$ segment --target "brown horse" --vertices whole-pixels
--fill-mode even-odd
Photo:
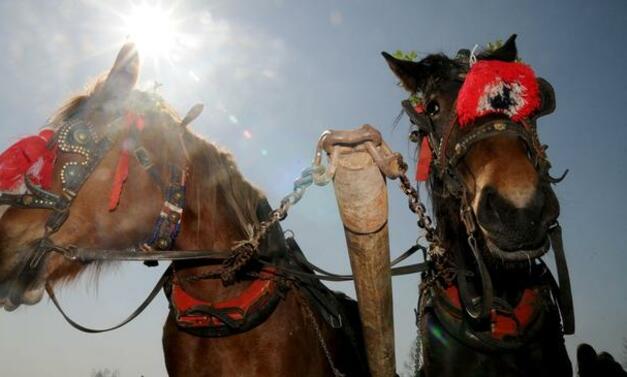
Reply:
[[[111,70],[86,93],[72,99],[51,118],[50,126],[57,132],[48,147],[58,149],[49,191],[31,185],[30,190],[36,194],[20,197],[19,206],[9,207],[0,220],[0,306],[12,311],[22,304],[34,305],[41,300],[45,286],[74,279],[89,266],[104,267],[100,263],[72,260],[54,251],[52,245],[64,246],[73,245],[85,249],[126,249],[135,245],[143,245],[139,253],[171,248],[177,250],[231,250],[238,241],[250,239],[251,233],[271,213],[263,194],[240,174],[231,155],[197,136],[185,127],[189,120],[182,120],[157,94],[134,90],[139,73],[139,59],[135,48],[129,44],[122,48]],[[351,376],[366,376],[359,341],[351,341],[346,335],[355,308],[352,303],[333,295],[344,323],[344,329],[333,328],[314,307],[312,297],[329,297],[329,292],[313,281],[306,285],[262,267],[256,260],[250,261],[224,283],[220,278],[224,266],[211,260],[175,261],[168,271],[166,290],[172,307],[163,330],[163,347],[167,370],[170,376],[338,376],[338,371]],[[294,264],[279,226],[274,224],[258,247],[259,258],[275,264]],[[50,199],[55,205],[36,207],[33,197]],[[192,308],[180,307],[192,302]],[[137,158],[129,158],[130,150]]]
[[[383,53],[390,67],[406,90],[420,98],[422,103],[414,108],[405,101],[404,106],[414,124],[410,140],[421,143],[418,176],[427,182],[437,227],[429,227],[430,220],[422,216],[418,224],[426,229],[431,246],[428,257],[433,266],[422,278],[417,321],[421,340],[421,376],[572,376],[572,368],[564,344],[564,335],[575,332],[569,282],[558,223],[559,203],[550,185],[561,181],[549,175],[550,164],[536,132],[536,119],[555,110],[555,95],[549,82],[535,76],[529,66],[519,63],[514,34],[500,48],[475,55],[468,50],[460,50],[454,59],[438,53],[416,62],[400,60]],[[598,355],[589,345],[581,345],[578,350],[579,372],[581,376],[625,376],[620,366],[607,354]],[[548,250],[550,244],[555,252],[559,287],[541,258]]]

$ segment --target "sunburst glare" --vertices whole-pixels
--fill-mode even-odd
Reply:
[[[174,52],[177,44],[177,22],[172,17],[173,9],[163,9],[159,4],[154,5],[143,3],[133,7],[127,15],[123,16],[123,20],[125,24],[125,30],[128,34],[129,39],[135,42],[142,55],[155,59],[164,58],[168,60]]]

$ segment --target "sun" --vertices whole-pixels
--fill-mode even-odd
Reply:
[[[127,15],[123,16],[126,31],[129,39],[133,41],[144,56],[148,56],[154,58],[169,58],[176,46],[177,42],[177,24],[172,15],[172,9],[165,9],[158,5],[151,5],[143,3],[133,7]]]

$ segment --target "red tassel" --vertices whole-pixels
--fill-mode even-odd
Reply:
[[[109,203],[108,207],[109,211],[114,211],[117,207],[119,203],[125,181],[128,177],[129,165],[129,154],[127,142],[127,138],[125,138],[122,144],[121,153],[117,165],[109,199]],[[132,126],[134,126],[141,131],[144,126],[144,121],[143,117],[136,115],[138,114],[128,112],[126,116],[126,130],[127,136]]]
[[[129,154],[127,150],[123,146],[117,165],[109,200],[109,211],[115,210],[118,206],[124,183],[128,176],[129,158]]]
[[[421,143],[420,151],[416,169],[416,180],[420,182],[424,182],[428,179],[430,171],[430,167],[432,160],[432,153],[427,137],[423,137]]]

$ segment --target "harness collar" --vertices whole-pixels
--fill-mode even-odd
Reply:
[[[185,291],[175,271],[171,284],[166,290],[170,305],[174,313],[177,325],[185,331],[201,336],[212,337],[232,335],[250,330],[263,322],[273,312],[287,288],[276,280],[276,269],[267,267],[259,271],[259,276],[252,281],[249,286],[236,297],[218,302],[211,302],[197,298]]]
[[[469,326],[464,313],[464,306],[460,299],[460,291],[458,286],[452,285],[443,288],[435,288],[431,289],[427,299],[427,306],[432,307],[434,313],[448,333],[469,347],[486,351],[510,351],[519,349],[532,341],[537,339],[543,326],[547,313],[551,311],[553,306],[551,298],[550,288],[545,285],[532,286],[523,290],[517,303],[514,308],[501,299],[495,300],[495,304],[488,316],[481,326]]]

